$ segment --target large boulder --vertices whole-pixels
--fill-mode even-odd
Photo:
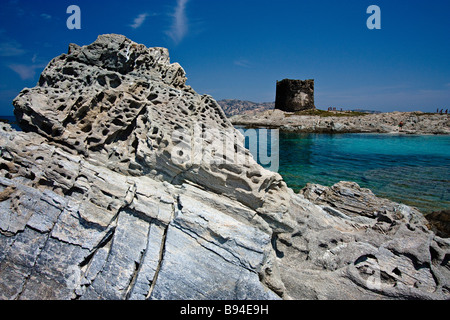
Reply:
[[[209,96],[201,96],[186,84],[185,72],[179,64],[170,62],[167,48],[147,48],[120,35],[101,35],[93,44],[81,47],[71,43],[68,52],[52,60],[43,72],[36,87],[23,90],[14,101],[15,113],[23,132],[12,131],[5,125],[0,132],[1,171],[0,190],[0,264],[0,298],[8,299],[280,299],[260,279],[260,274],[272,250],[272,233],[292,231],[294,223],[288,211],[291,192],[280,176],[259,166],[243,144],[244,137],[229,122],[217,102]]]

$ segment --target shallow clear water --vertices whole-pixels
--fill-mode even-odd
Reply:
[[[450,208],[450,136],[423,136],[379,134],[308,134],[286,133],[279,132],[279,172],[291,188],[298,191],[309,183],[315,183],[330,186],[340,181],[355,181],[363,187],[371,189],[376,195],[416,207],[424,213]]]

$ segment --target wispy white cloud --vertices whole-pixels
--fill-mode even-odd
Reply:
[[[40,15],[43,19],[50,20],[52,19],[52,16],[48,14],[44,13],[43,13]]]
[[[39,64],[26,65],[24,64],[12,64],[8,65],[8,67],[19,75],[22,80],[28,80],[33,79],[36,75],[36,71],[45,67],[45,65]]]
[[[188,30],[188,19],[186,13],[186,8],[189,0],[177,0],[177,4],[172,15],[173,20],[171,28],[167,31],[167,35],[177,44],[181,42],[187,34]]]
[[[236,59],[233,63],[237,66],[245,68],[251,68],[251,62],[246,59],[241,59],[243,58],[237,60]]]
[[[145,21],[149,15],[148,13],[144,13],[140,14],[135,18],[133,22],[130,26],[134,29],[137,29],[142,26],[142,25]]]
[[[3,57],[10,57],[23,55],[26,52],[18,42],[14,40],[4,42],[0,43],[0,56]]]

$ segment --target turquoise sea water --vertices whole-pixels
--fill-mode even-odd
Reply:
[[[279,172],[283,177],[287,184],[297,192],[309,183],[315,183],[330,186],[340,181],[355,181],[363,187],[371,189],[376,195],[416,207],[424,213],[450,208],[450,136],[370,134],[300,134],[279,132]]]

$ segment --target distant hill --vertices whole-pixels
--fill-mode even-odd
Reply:
[[[256,103],[255,102],[247,101],[232,99],[226,99],[224,100],[217,101],[224,111],[227,116],[230,117],[236,115],[252,114],[258,112],[274,109],[276,103],[272,102]]]
[[[249,101],[233,99],[225,99],[217,101],[224,111],[228,118],[235,115],[252,115],[256,113],[275,109],[275,102],[269,102],[257,103]],[[383,113],[379,111],[360,109],[348,110],[350,111],[362,113],[375,114]],[[336,108],[339,110],[341,108]]]

